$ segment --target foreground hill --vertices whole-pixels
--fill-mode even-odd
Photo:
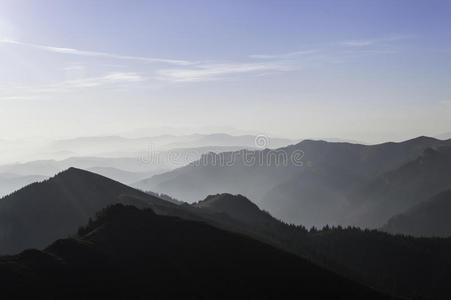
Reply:
[[[189,202],[195,202],[211,194],[226,192],[245,195],[275,216],[288,222],[310,226],[322,226],[328,224],[356,224],[372,227],[380,226],[399,210],[387,210],[386,214],[375,214],[371,222],[365,223],[368,205],[366,192],[359,195],[358,191],[365,191],[365,187],[371,184],[386,173],[397,169],[411,161],[415,160],[428,148],[435,149],[451,144],[451,141],[443,141],[426,137],[420,137],[415,139],[399,143],[386,143],[373,146],[344,143],[332,143],[321,141],[306,140],[296,145],[280,148],[276,152],[268,150],[258,151],[244,151],[205,156],[197,162],[164,174],[154,176],[135,185],[141,189],[164,193]],[[292,159],[301,156],[302,164],[294,164]],[[249,157],[254,157],[256,161],[250,162]],[[440,192],[432,189],[433,193]],[[284,155],[287,160],[283,160]]]
[[[448,283],[451,278],[451,239],[424,239],[401,236],[394,236],[383,232],[363,230],[356,228],[327,227],[320,230],[312,229],[308,231],[305,227],[291,225],[281,222],[259,208],[244,197],[227,194],[221,194],[208,197],[204,200],[191,205],[205,219],[226,229],[248,235],[309,259],[319,265],[355,280],[384,291],[388,293],[409,299],[449,299],[451,295],[451,289]]]
[[[138,298],[241,299],[277,299],[291,297],[314,299],[391,299],[370,289],[351,282],[293,255],[243,236],[220,230],[203,223],[188,221],[173,217],[158,216],[150,210],[140,210],[131,206],[115,205],[104,210],[85,227],[79,230],[79,235],[72,239],[58,240],[43,251],[28,250],[18,255],[0,257],[0,283],[3,295],[61,298],[106,298],[111,299]]]
[[[437,195],[428,200],[417,205],[405,212],[391,218],[382,230],[392,233],[402,234],[416,236],[429,237],[433,236],[442,237],[451,237],[451,191],[449,190]]]
[[[5,198],[0,201],[2,239],[1,244],[3,253],[10,253],[35,246],[43,249],[45,241],[69,236],[80,226],[87,223],[94,214],[97,207],[101,208],[116,203],[132,204],[142,208],[150,208],[160,216],[176,216],[184,220],[199,221],[227,231],[249,236],[260,241],[308,259],[325,268],[354,280],[384,291],[389,294],[412,298],[420,296],[424,299],[449,299],[451,295],[448,283],[451,277],[451,244],[449,239],[417,239],[391,235],[374,231],[363,231],[351,228],[345,229],[306,230],[305,227],[286,224],[277,220],[244,197],[225,194],[210,196],[206,200],[192,205],[168,202],[136,190],[96,174],[76,169],[70,169],[45,182],[34,184]]]
[[[0,253],[14,253],[29,248],[42,248],[58,238],[62,238],[74,232],[99,210],[115,203],[123,203],[130,204],[140,207],[148,207],[153,204],[158,203],[165,205],[169,203],[99,175],[78,169],[72,168],[44,182],[32,184],[12,194],[0,199]]]

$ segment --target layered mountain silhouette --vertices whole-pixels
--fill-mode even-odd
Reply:
[[[27,185],[47,179],[47,176],[35,175],[19,175],[8,173],[0,173],[0,197],[2,197]]]
[[[86,170],[112,179],[120,182],[124,184],[130,184],[149,176],[149,174],[153,174],[156,173],[151,171],[147,172],[135,172],[125,171],[121,169],[110,167],[92,167]]]
[[[99,153],[94,151],[86,152],[92,156],[74,156],[73,152],[66,158],[59,160],[53,159],[26,161],[27,162],[0,165],[0,195],[6,195],[28,184],[54,175],[72,167],[80,168],[94,172],[110,178],[125,184],[131,184],[157,174],[171,170],[187,164],[200,158],[202,154],[212,152],[217,153],[229,151],[237,151],[244,148],[254,148],[246,145],[240,146],[207,146],[187,148],[175,148],[168,150],[160,150],[149,141],[143,139],[141,148],[128,152],[104,153]],[[78,142],[80,147],[93,143],[92,148],[99,144],[106,143],[105,150],[110,149],[116,149],[115,143],[121,144],[123,148],[127,147],[126,143],[129,139],[110,137],[112,138],[90,138],[76,139],[69,142],[68,146],[74,144],[75,149]],[[229,137],[233,141],[235,139],[237,144],[241,139],[237,137]],[[206,140],[214,142],[215,138]],[[107,147],[108,143],[112,143],[111,145]],[[246,140],[250,140],[249,136]]]
[[[14,253],[29,248],[42,248],[58,238],[62,238],[75,232],[82,225],[88,222],[89,218],[94,216],[96,212],[114,203],[122,203],[134,205],[140,208],[158,204],[167,205],[169,203],[158,198],[131,188],[117,182],[96,174],[78,169],[71,168],[44,182],[32,184],[12,194],[0,199],[0,253]]]
[[[451,239],[421,239],[353,228],[329,227],[319,230],[288,224],[278,220],[241,195],[217,194],[190,205],[177,202],[173,203],[160,199],[158,194],[149,195],[97,174],[72,168],[44,182],[33,184],[11,195],[0,200],[0,223],[2,252],[12,254],[28,248],[43,248],[55,240],[73,235],[81,225],[89,223],[88,227],[80,230],[80,237],[67,240],[69,251],[61,255],[51,247],[42,252],[28,251],[19,255],[0,258],[0,277],[11,279],[28,286],[30,278],[47,278],[42,283],[45,288],[58,275],[70,273],[77,277],[63,277],[57,286],[65,286],[67,280],[82,285],[87,285],[82,274],[100,286],[104,284],[102,277],[116,284],[115,280],[108,277],[114,265],[118,265],[117,260],[127,259],[117,256],[105,256],[104,249],[120,249],[116,255],[123,251],[136,251],[109,244],[98,253],[97,246],[91,248],[92,244],[110,238],[110,234],[102,235],[95,241],[88,238],[103,230],[103,225],[92,218],[96,212],[110,205],[119,203],[152,210],[158,217],[171,216],[179,219],[169,218],[187,229],[193,223],[240,236],[246,236],[308,260],[324,269],[392,295],[409,298],[434,299],[449,299],[451,292],[448,282],[451,277]],[[146,240],[145,232],[151,236],[156,231],[169,235],[173,232],[143,226],[147,229],[137,230],[140,240]],[[167,254],[173,257],[186,250],[185,245],[171,244]],[[222,244],[213,238],[198,236],[208,244],[215,245],[216,252],[222,249]],[[122,245],[127,245],[130,234],[115,228]],[[180,243],[184,241],[191,245],[193,241],[184,239],[189,233],[176,235]],[[212,256],[201,257],[211,265]],[[91,271],[87,265],[100,264]],[[147,259],[133,252],[135,258]],[[166,266],[161,266],[162,271],[171,269]],[[92,276],[86,275],[87,269]],[[30,286],[31,291],[37,287]],[[61,246],[66,249],[65,242]],[[133,248],[141,248],[134,244]],[[68,262],[72,257],[76,260]],[[24,273],[20,270],[30,270]]]
[[[223,213],[228,215],[239,221],[254,224],[262,222],[272,222],[276,221],[270,214],[261,210],[258,206],[242,195],[233,195],[225,193],[226,194],[220,194],[208,196],[207,198],[192,205],[194,207],[217,213]]]
[[[197,134],[174,136],[176,135],[166,135],[146,137],[132,138],[117,136],[104,136],[82,137],[72,139],[60,140],[55,141],[49,145],[49,149],[60,151],[69,151],[77,153],[78,156],[126,156],[147,150],[151,147],[154,150],[161,151],[165,151],[184,148],[189,149],[205,147],[214,148],[222,148],[224,152],[227,147],[243,149],[252,149],[256,147],[255,139],[258,137],[254,135],[232,135],[221,133],[215,133],[213,134]],[[294,140],[279,138],[272,138],[268,140],[268,147],[273,148],[279,148],[294,143]]]
[[[396,234],[402,234],[423,237],[451,237],[451,190],[448,190],[437,195],[417,205],[405,212],[391,218],[386,225],[382,227],[382,230]]]
[[[409,205],[418,203],[416,199],[399,201],[400,205],[389,206],[381,213],[377,207],[380,202],[377,189],[390,172],[407,169],[406,164],[413,163],[428,149],[432,151],[451,145],[451,141],[443,141],[425,136],[399,143],[386,143],[373,146],[344,143],[332,143],[321,141],[306,140],[298,144],[275,150],[245,151],[205,155],[202,159],[189,165],[133,184],[140,189],[166,193],[180,199],[190,202],[195,202],[210,195],[225,192],[247,196],[275,216],[288,222],[310,226],[322,226],[327,224],[356,225],[375,228],[381,226],[392,216],[408,208]],[[440,192],[443,187],[439,184],[422,186],[421,182],[414,183],[417,189],[424,189],[422,197]],[[293,164],[290,158],[302,152],[302,164]],[[390,195],[384,195],[384,199],[392,199],[398,195],[394,189]],[[257,157],[256,163],[249,163],[249,157]],[[440,162],[443,172],[449,167]],[[263,164],[257,159],[264,157]],[[406,171],[400,176],[409,176]]]
[[[284,223],[276,219],[241,195],[220,194],[207,197],[205,200],[192,204],[203,218],[228,230],[245,234],[308,259],[319,265],[357,281],[394,295],[409,299],[449,299],[451,291],[447,282],[451,276],[451,239],[418,239],[399,235],[395,236],[374,230],[370,231],[352,227],[345,228],[328,226],[320,230],[314,229],[308,230],[302,226],[296,226]]]
[[[83,157],[72,157],[62,160],[41,160],[3,165],[0,166],[0,172],[11,173],[24,176],[27,175],[35,175],[37,174],[50,177],[71,167],[75,167],[85,169],[102,168],[110,168],[132,173],[138,173],[133,176],[139,175],[141,173],[154,174],[155,171],[167,170],[163,164],[147,164],[138,157],[116,157],[112,158],[108,157],[103,157],[85,156]],[[107,175],[115,175],[113,172]]]
[[[175,217],[158,216],[151,210],[140,210],[134,207],[117,204],[101,211],[87,226],[80,229],[74,238],[57,241],[42,251],[28,250],[17,255],[0,258],[0,277],[3,295],[16,297],[25,296],[67,299],[78,298],[106,298],[111,299],[138,298],[160,298],[171,299],[177,297],[193,299],[279,299],[293,296],[311,299],[392,299],[373,290],[352,282],[296,256],[244,236],[217,229],[204,223],[183,220]]]
[[[446,190],[451,189],[451,147],[442,147],[437,149],[427,148],[421,156],[399,167],[376,178],[351,197],[353,204],[360,203],[356,206],[364,211],[357,218],[356,224],[361,225],[368,224],[375,227],[383,225],[387,220],[393,216],[404,212],[425,200],[430,198],[439,193]]]

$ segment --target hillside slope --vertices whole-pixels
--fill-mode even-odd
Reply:
[[[451,147],[443,147],[436,149],[428,148],[418,158],[407,163],[398,168],[379,176],[356,193],[350,197],[351,201],[356,207],[354,224],[362,226],[379,227],[386,223],[393,216],[402,213],[408,210],[426,199],[428,199],[441,192],[451,189]]]
[[[71,168],[44,182],[32,184],[12,194],[0,199],[0,253],[14,253],[29,248],[42,248],[58,238],[62,238],[74,232],[99,210],[109,205],[116,203],[132,204],[138,207],[148,207],[153,204],[159,204],[170,205],[165,201],[136,190],[112,180],[96,174],[77,169]]]
[[[409,299],[438,299],[445,300],[451,298],[451,289],[448,283],[451,276],[451,239],[425,239],[407,237],[399,235],[395,236],[374,230],[363,230],[356,228],[327,227],[321,230],[312,229],[308,231],[305,227],[291,225],[281,222],[259,208],[244,197],[227,194],[222,194],[209,197],[191,206],[206,220],[228,230],[245,234],[274,245],[308,259],[319,265],[357,281],[384,291],[388,293]]]
[[[328,224],[358,224],[373,227],[384,222],[395,213],[391,211],[382,219],[372,220],[365,225],[365,218],[358,219],[368,206],[365,202],[367,195],[363,194],[349,198],[387,172],[394,170],[411,161],[416,159],[428,148],[436,149],[451,144],[451,141],[443,141],[426,137],[421,137],[399,143],[386,143],[378,145],[364,145],[306,140],[296,145],[280,148],[276,152],[268,150],[258,151],[245,151],[205,155],[197,162],[170,172],[154,176],[133,185],[139,188],[167,194],[188,202],[196,202],[212,194],[223,193],[241,194],[251,199],[276,217],[292,223],[308,226],[322,226]],[[292,158],[301,158],[301,164],[294,164]]]
[[[3,197],[25,186],[35,182],[39,182],[48,178],[46,176],[36,175],[19,175],[7,173],[0,173],[0,197]]]
[[[390,233],[426,237],[451,237],[451,191],[449,190],[437,195],[424,202],[417,205],[407,211],[406,212],[393,217],[381,229]]]
[[[173,217],[158,216],[150,210],[143,211],[130,206],[116,205],[104,210],[85,227],[79,230],[79,236],[74,239],[59,240],[43,251],[29,250],[15,256],[0,257],[0,283],[3,295],[26,296],[40,296],[64,298],[106,298],[111,299],[140,298],[237,299],[279,299],[293,296],[312,299],[386,299],[390,298],[324,270],[300,258],[246,237],[220,230],[203,223],[188,221]]]

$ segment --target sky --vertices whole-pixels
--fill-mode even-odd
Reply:
[[[422,135],[433,136],[451,131],[451,1],[372,1],[368,0],[350,1],[195,1],[131,1],[0,0],[0,139],[60,138],[101,135],[145,135],[225,132],[235,134],[245,133],[264,134],[295,139],[308,138],[342,138],[374,143],[391,140],[398,141]]]

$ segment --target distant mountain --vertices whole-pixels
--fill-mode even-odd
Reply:
[[[428,200],[417,205],[405,212],[391,218],[386,225],[382,227],[382,230],[395,234],[402,234],[423,237],[451,237],[451,190],[448,190],[437,195]]]
[[[225,192],[247,196],[275,216],[288,222],[310,226],[321,226],[327,224],[357,224],[374,227],[382,224],[397,211],[389,211],[387,216],[383,215],[384,219],[374,219],[367,223],[362,218],[366,207],[366,195],[357,193],[385,173],[394,170],[411,161],[416,159],[428,148],[436,149],[444,146],[451,145],[451,141],[443,141],[426,137],[421,137],[400,143],[387,143],[376,145],[365,145],[306,140],[301,143],[272,151],[268,150],[256,151],[244,151],[204,155],[200,160],[181,168],[140,181],[133,185],[141,189],[168,194],[188,202],[195,202],[209,195]],[[293,158],[300,159],[301,164],[293,164]]]
[[[103,157],[89,156],[71,157],[61,160],[42,160],[19,163],[0,165],[0,173],[12,173],[24,176],[40,174],[38,175],[50,177],[68,168],[73,167],[89,170],[102,174],[126,184],[129,184],[162,172],[186,165],[200,158],[203,154],[211,152],[238,151],[243,147],[231,146],[207,146],[196,148],[177,148],[166,151],[159,151],[155,148],[147,148],[131,153],[129,157]]]
[[[379,176],[355,194],[350,197],[356,207],[356,224],[362,225],[367,224],[375,226],[382,226],[390,217],[404,212],[410,208],[431,197],[440,192],[451,189],[451,147],[443,147],[435,149],[430,148],[426,149],[422,155],[398,168]]]
[[[117,157],[113,158],[97,157],[72,157],[61,161],[53,160],[45,160],[11,164],[5,165],[0,165],[0,172],[6,172],[21,175],[28,175],[39,174],[45,176],[52,176],[71,167],[75,167],[84,169],[99,168],[112,168],[131,173],[140,173],[145,172],[154,174],[163,170],[167,170],[167,165],[156,162],[147,161],[138,157]]]
[[[258,143],[259,137],[254,135],[247,135],[233,136],[228,134],[216,133],[218,134],[200,135],[191,135],[196,138],[188,142],[176,142],[166,145],[166,147],[173,148],[199,147],[212,146],[214,145],[219,146],[241,146],[244,148],[254,148],[264,146],[264,147],[274,149],[286,146],[295,143],[294,140],[279,138],[275,138],[267,136],[262,137],[264,140],[264,145],[259,145]]]
[[[3,296],[62,298],[106,299],[143,298],[173,299],[177,298],[202,299],[275,299],[295,297],[311,299],[392,299],[373,290],[344,279],[333,273],[320,268],[305,260],[244,236],[220,230],[203,223],[188,221],[172,217],[158,216],[150,210],[143,211],[130,206],[116,205],[104,210],[85,227],[79,230],[79,235],[72,239],[58,240],[43,251],[28,250],[18,255],[0,258],[0,276]]]
[[[82,137],[73,139],[59,140],[52,143],[49,148],[55,151],[71,151],[76,153],[80,156],[129,156],[138,152],[142,152],[151,149],[159,151],[168,151],[177,148],[223,147],[239,147],[239,149],[260,147],[256,144],[257,136],[251,135],[243,135],[235,136],[221,133],[204,135],[200,134],[184,135],[180,136],[166,135],[152,137],[128,138],[117,136]],[[276,148],[286,146],[295,142],[293,140],[278,138],[264,137],[265,146],[269,148]]]
[[[46,176],[36,175],[28,175],[22,176],[14,174],[8,173],[0,173],[0,198],[17,190],[23,187],[32,183],[42,181],[48,178]]]
[[[130,184],[143,179],[151,175],[156,172],[130,172],[115,168],[109,167],[93,167],[88,169],[88,171],[99,174],[101,175],[120,182],[126,184]]]
[[[192,206],[200,209],[218,213],[223,213],[228,215],[239,221],[254,225],[261,222],[278,222],[269,214],[263,211],[255,204],[242,195],[233,195],[225,193],[225,194],[210,195],[205,199],[197,203],[193,203]]]
[[[451,290],[447,289],[451,274],[446,271],[451,269],[451,239],[416,239],[390,235],[373,231],[363,231],[356,229],[327,228],[321,231],[313,230],[308,231],[305,227],[290,225],[277,220],[244,197],[227,194],[215,195],[193,205],[178,203],[174,204],[136,190],[102,176],[78,169],[70,169],[47,181],[29,186],[0,200],[0,252],[5,253],[14,253],[29,247],[43,248],[46,242],[71,235],[83,222],[88,223],[95,211],[115,203],[131,204],[141,208],[150,208],[160,216],[176,216],[184,220],[177,223],[184,228],[189,226],[187,221],[198,221],[242,236],[246,235],[278,248],[308,259],[324,268],[351,279],[382,290],[389,294],[410,297],[422,297],[426,299],[449,299]],[[17,256],[0,257],[0,281],[17,292],[17,284],[25,283],[20,291],[33,291],[34,286],[28,286],[30,276],[45,280],[40,282],[45,289],[49,281],[55,286],[64,286],[67,280],[91,287],[90,283],[102,286],[101,278],[108,280],[112,265],[102,265],[104,261],[120,260],[129,265],[128,257],[134,257],[142,263],[154,255],[158,261],[162,257],[171,257],[174,267],[180,266],[177,259],[185,259],[183,241],[191,247],[201,242],[200,248],[214,247],[215,251],[229,249],[213,238],[199,234],[189,238],[189,233],[179,233],[178,229],[166,231],[153,226],[147,226],[140,217],[136,215],[136,227],[131,230],[134,234],[122,231],[123,223],[116,225],[111,235],[95,235],[103,230],[103,223],[91,222],[87,229],[80,231],[80,237],[74,238],[76,250],[70,250],[72,243],[63,243],[60,250],[44,251],[44,256],[28,251]],[[71,267],[62,275],[58,270],[59,281],[53,277],[53,269],[45,264],[49,261],[57,269],[61,266],[96,266],[107,268],[108,273],[86,272],[84,268],[80,274]],[[147,237],[155,245],[154,234],[159,238],[174,238],[177,242],[171,241],[157,252],[147,251]],[[202,251],[195,248],[188,248],[201,255],[203,261],[210,267],[217,263],[220,256],[203,255]],[[122,245],[109,244],[100,249],[93,246],[97,241],[101,243],[116,234]],[[167,270],[172,270],[165,266],[157,270],[160,276]],[[298,284],[309,279],[296,275]],[[154,269],[143,264],[147,274]],[[258,269],[261,276],[268,276],[263,270]],[[144,275],[138,278],[145,278],[149,283],[149,277]],[[128,237],[137,240],[130,244]],[[192,277],[192,272],[181,272]],[[120,283],[108,286],[121,287]],[[67,249],[66,255],[59,254]],[[104,248],[108,256],[105,260]],[[195,277],[197,282],[203,277]],[[99,239],[91,240],[92,235]],[[138,253],[140,249],[147,254]],[[413,272],[420,269],[424,272]]]
[[[442,140],[446,140],[451,139],[451,132],[448,132],[441,134],[435,137]]]
[[[62,238],[73,233],[82,225],[88,222],[89,218],[94,216],[96,212],[109,205],[117,203],[133,204],[138,207],[150,207],[156,204],[167,205],[169,203],[153,196],[133,189],[117,182],[96,174],[72,168],[44,182],[32,184],[18,191],[0,199],[0,253],[14,253],[29,248],[42,248],[58,238]]]

